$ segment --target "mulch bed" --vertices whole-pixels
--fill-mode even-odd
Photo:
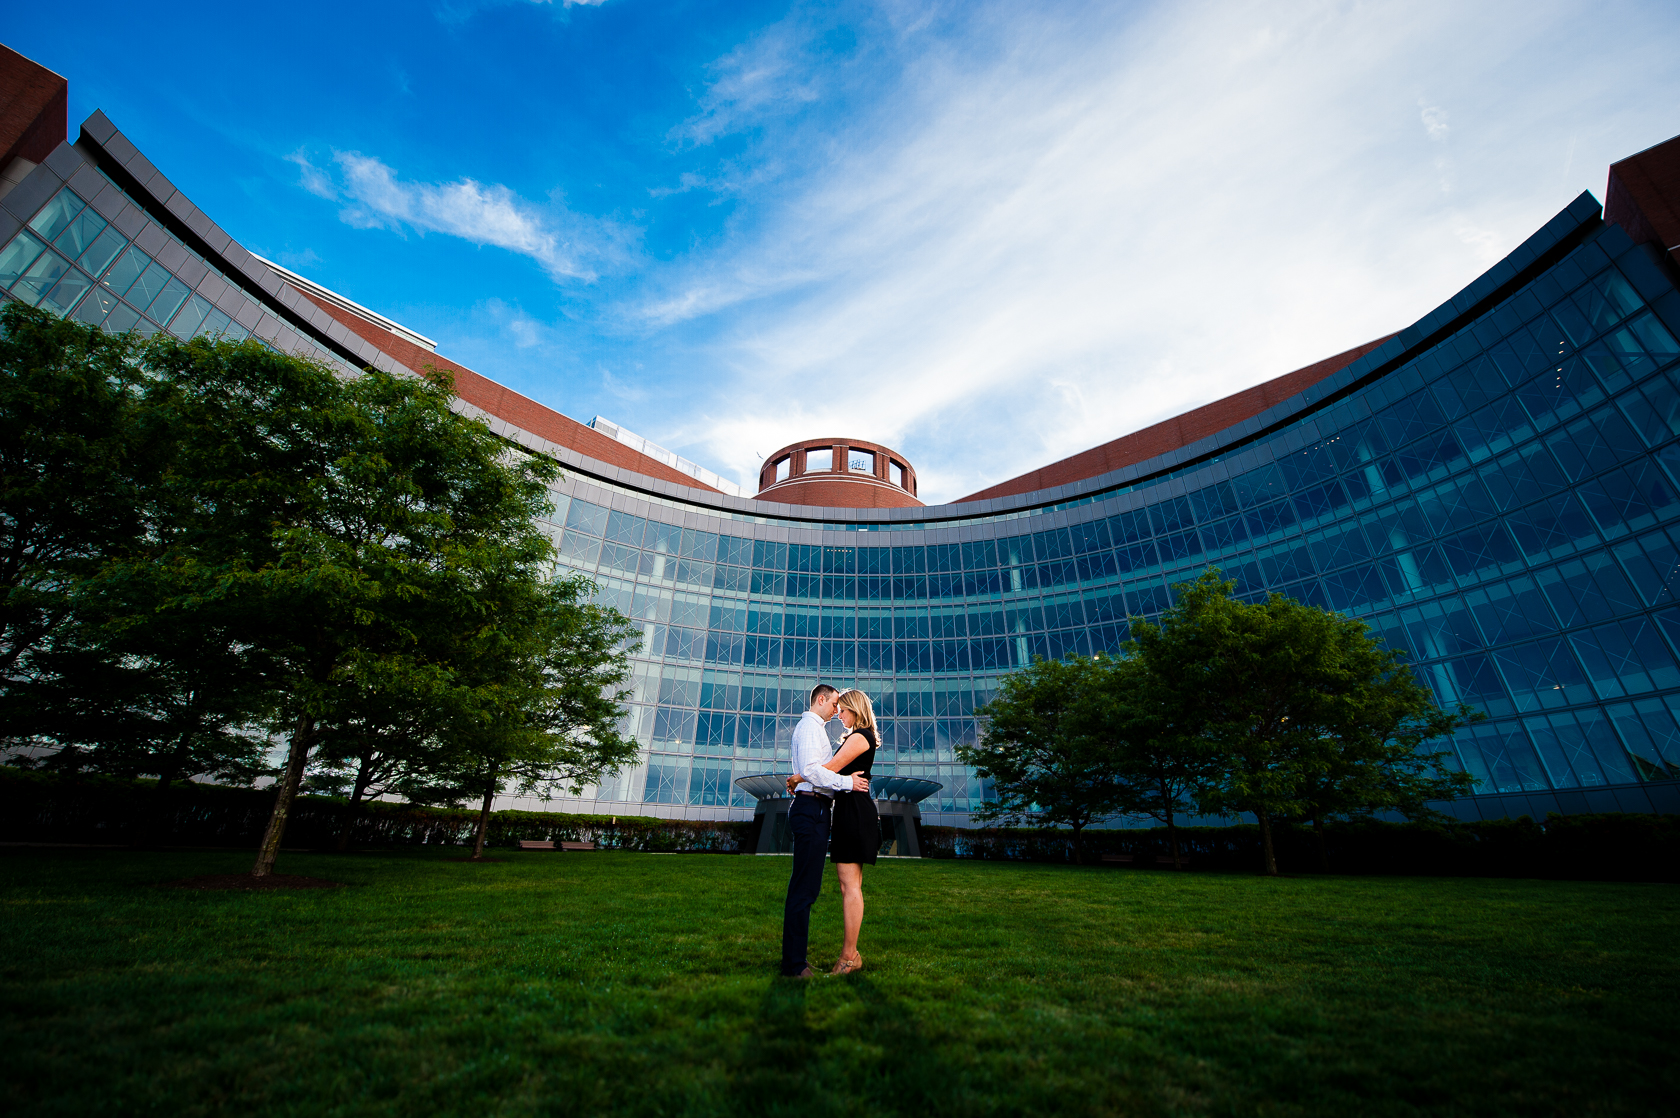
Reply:
[[[192,890],[224,890],[265,891],[307,889],[337,889],[345,886],[341,883],[300,875],[272,874],[259,878],[248,874],[215,874],[192,877],[164,883],[161,887]]]

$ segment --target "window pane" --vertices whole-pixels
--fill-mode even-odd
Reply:
[[[9,289],[23,274],[36,259],[44,248],[43,243],[27,232],[22,232],[10,242],[0,254],[0,289]]]
[[[199,330],[205,319],[214,308],[200,296],[193,295],[171,325],[171,332],[184,339],[193,337]]]
[[[136,328],[142,321],[138,313],[124,303],[117,301],[115,307],[110,311],[103,324],[106,331],[114,333],[120,333]]]
[[[173,278],[163,267],[154,262],[139,276],[125,294],[128,301],[145,311]]]
[[[90,274],[98,277],[128,242],[113,229],[106,229],[92,243],[82,255],[79,262]]]
[[[12,288],[12,292],[16,297],[32,306],[37,305],[45,295],[69,269],[68,263],[49,249],[42,253]]]
[[[47,240],[54,240],[69,224],[85,205],[78,196],[66,188],[61,190],[51,201],[46,204],[30,223],[30,228]]]
[[[103,280],[104,286],[114,294],[124,295],[137,278],[142,274],[151,263],[151,258],[137,247],[131,247],[117,262]]]
[[[38,306],[64,315],[75,305],[92,285],[92,280],[77,269],[71,268],[64,275],[47,296],[43,297]]]
[[[806,472],[819,472],[832,470],[832,447],[831,448],[806,450]]]
[[[221,338],[230,335],[234,325],[230,317],[219,309],[212,308],[206,317],[200,329],[200,333],[211,338]]]
[[[167,323],[192,293],[179,279],[171,277],[165,285],[147,312],[159,322]]]
[[[626,544],[632,547],[639,546],[645,530],[646,521],[641,518],[622,511],[614,511],[609,514],[606,538],[612,542]]]
[[[106,228],[107,222],[92,209],[85,209],[76,216],[54,240],[55,245],[67,255],[73,258],[79,257]]]
[[[95,287],[92,294],[85,298],[77,308],[73,317],[87,324],[96,326],[101,324],[109,312],[118,303],[115,298]]]

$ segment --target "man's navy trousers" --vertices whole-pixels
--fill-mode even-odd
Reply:
[[[819,896],[832,816],[832,799],[823,796],[795,795],[790,806],[788,819],[793,841],[792,869],[784,910],[781,974],[794,977],[806,968],[810,909]]]

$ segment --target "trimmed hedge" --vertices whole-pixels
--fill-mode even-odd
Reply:
[[[1680,815],[1604,814],[1474,822],[1400,823],[1365,821],[1326,824],[1326,844],[1332,873],[1680,881]],[[101,777],[71,778],[0,766],[0,840],[79,843],[140,843],[253,847],[259,842],[273,805],[273,791],[185,783],[160,792],[154,782]],[[487,842],[505,849],[522,839],[592,841],[603,849],[655,852],[740,853],[755,850],[759,820],[713,822],[514,811],[492,813]],[[374,801],[365,805],[351,832],[354,847],[470,844],[478,815],[473,811]],[[920,842],[925,857],[1072,863],[1071,833],[1053,829],[972,829],[920,826]],[[1180,848],[1193,870],[1257,871],[1261,863],[1259,832],[1255,825],[1178,828]],[[347,804],[339,798],[299,796],[286,832],[288,848],[331,848],[336,844]],[[1087,830],[1083,841],[1086,863],[1101,864],[1101,854],[1130,854],[1139,868],[1168,861],[1166,830]],[[1286,873],[1318,873],[1321,860],[1311,828],[1280,823],[1273,831],[1280,867]]]
[[[0,840],[81,843],[154,843],[254,847],[259,842],[274,804],[274,791],[179,783],[160,793],[155,782],[99,777],[71,779],[0,767]],[[751,822],[670,820],[646,817],[617,817],[509,810],[491,813],[487,845],[508,847],[523,839],[595,842],[599,848],[654,852],[734,853],[747,849]],[[356,847],[432,844],[463,845],[472,841],[478,817],[475,811],[375,801],[364,804],[352,829],[351,844]],[[284,840],[287,847],[330,848],[336,844],[348,804],[342,799],[301,795],[295,802]]]
[[[1680,816],[1618,813],[1593,815],[1550,815],[1540,824],[1528,817],[1474,822],[1417,822],[1354,821],[1326,823],[1325,845],[1332,873],[1565,878],[1596,880],[1680,881]],[[1072,839],[1067,830],[999,829],[976,830],[927,826],[921,830],[924,856],[1073,863]],[[1260,835],[1256,824],[1221,827],[1180,827],[1178,833],[1180,851],[1193,868],[1258,872],[1262,862]],[[1083,840],[1085,862],[1099,865],[1103,854],[1131,855],[1136,866],[1154,866],[1171,861],[1165,827],[1123,830],[1086,830]],[[1321,867],[1319,846],[1310,826],[1275,825],[1274,844],[1282,873],[1317,873]]]

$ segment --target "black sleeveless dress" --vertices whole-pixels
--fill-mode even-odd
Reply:
[[[833,863],[848,863],[875,864],[881,843],[879,816],[869,792],[838,792],[834,800],[830,858]],[[865,774],[870,775],[878,741],[873,730],[860,728],[852,732],[864,735],[869,747],[840,770],[841,775]]]

